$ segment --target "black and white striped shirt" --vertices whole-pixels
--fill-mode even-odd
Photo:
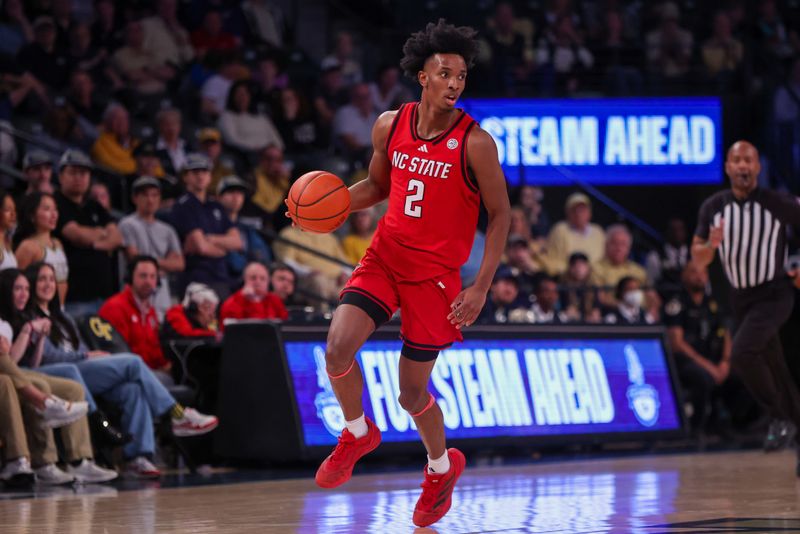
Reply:
[[[726,275],[734,288],[742,289],[755,287],[785,275],[785,265],[787,257],[786,225],[800,225],[800,204],[797,198],[789,194],[757,188],[744,200],[737,200],[731,190],[721,191],[708,198],[700,208],[696,235],[703,239],[708,240],[711,226],[718,226],[724,218],[723,240],[718,250]]]

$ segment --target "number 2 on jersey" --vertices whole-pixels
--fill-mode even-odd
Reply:
[[[407,190],[409,193],[406,198],[404,213],[408,216],[418,218],[420,218],[422,214],[422,206],[413,204],[416,202],[423,200],[425,185],[423,181],[412,179],[408,182],[408,186]]]

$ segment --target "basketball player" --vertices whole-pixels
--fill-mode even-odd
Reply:
[[[323,488],[335,488],[350,479],[355,462],[380,444],[380,430],[364,414],[362,403],[363,378],[354,356],[375,330],[400,308],[402,349],[399,364],[400,405],[412,416],[428,454],[421,494],[412,519],[417,526],[427,526],[439,520],[449,510],[454,484],[465,468],[465,456],[455,448],[446,449],[442,411],[426,388],[439,351],[462,339],[461,329],[472,325],[481,310],[503,250],[509,228],[510,210],[505,181],[494,140],[455,104],[465,88],[466,72],[477,54],[476,31],[467,27],[456,27],[441,20],[410,37],[403,47],[402,69],[422,86],[421,102],[404,104],[399,110],[381,114],[372,131],[373,152],[368,177],[350,188],[352,211],[363,210],[389,198],[388,212],[380,222],[372,243],[341,294],[341,303],[334,315],[327,341],[326,368],[347,422],[336,447],[316,473],[316,483]],[[482,263],[475,284],[462,291],[459,268],[467,260],[475,232],[481,199],[488,213],[488,231]]]
[[[794,295],[791,278],[798,284],[798,271],[787,271],[784,264],[787,253],[786,228],[800,223],[800,204],[795,196],[757,187],[760,163],[758,150],[747,141],[738,141],[731,146],[726,156],[725,171],[731,181],[731,189],[714,194],[701,205],[692,246],[692,258],[703,266],[711,264],[718,250],[727,278],[732,286],[731,301],[737,325],[732,344],[731,364],[752,394],[768,411],[773,418],[791,421],[800,429],[800,394],[785,361],[778,332],[781,326],[789,317],[793,307]],[[731,370],[722,365],[714,378],[721,383]],[[795,470],[800,477],[800,462]]]

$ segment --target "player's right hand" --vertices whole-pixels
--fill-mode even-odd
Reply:
[[[708,243],[710,248],[714,249],[718,248],[721,244],[723,240],[724,236],[724,226],[725,222],[724,219],[720,219],[719,226],[712,226],[710,230]]]

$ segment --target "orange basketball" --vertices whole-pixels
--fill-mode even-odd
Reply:
[[[347,218],[350,212],[350,194],[348,189],[340,178],[333,174],[325,171],[311,171],[300,177],[292,186],[289,192],[287,202],[290,216],[295,223],[304,230],[319,233],[328,233],[337,229]]]

